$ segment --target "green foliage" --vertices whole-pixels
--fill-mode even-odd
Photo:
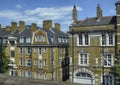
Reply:
[[[2,49],[2,57],[1,55],[2,59],[2,64],[1,69],[1,73],[6,73],[7,72],[9,68],[8,64],[10,63],[10,60],[8,56],[6,56],[4,50],[3,52],[3,47]],[[0,48],[1,50],[1,46]],[[1,53],[0,52],[0,54],[1,54]]]
[[[117,67],[116,70],[117,68],[117,73],[120,78],[120,56],[117,60]]]

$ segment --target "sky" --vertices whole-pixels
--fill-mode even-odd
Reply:
[[[31,23],[35,23],[38,25],[36,26],[42,27],[42,21],[45,20],[52,20],[53,22],[53,26],[54,28],[54,23],[59,23],[61,26],[61,30],[65,32],[69,31],[69,27],[72,22],[72,13],[73,5],[76,5],[78,13],[78,20],[82,20],[87,18],[88,17],[96,17],[96,7],[98,3],[101,7],[103,11],[103,16],[112,16],[116,14],[115,7],[115,2],[119,0],[0,0],[0,24],[2,24],[3,29],[6,26],[11,25],[11,22],[17,22],[17,23],[22,20],[23,22],[24,20],[26,25],[31,25]]]

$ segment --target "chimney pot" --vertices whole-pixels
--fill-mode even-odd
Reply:
[[[17,28],[17,23],[16,22],[12,22],[11,25],[11,32],[14,32]]]
[[[43,23],[43,28],[46,29],[52,28],[52,20],[44,20]]]
[[[23,21],[19,21],[19,30],[18,28],[19,32],[20,32],[25,29],[25,22]]]
[[[55,28],[60,31],[60,24],[59,23],[55,23]]]
[[[8,31],[12,30],[11,29],[11,27],[10,26],[6,26],[5,30]]]
[[[36,23],[32,23],[31,28],[31,29],[33,32],[37,30],[37,24]]]

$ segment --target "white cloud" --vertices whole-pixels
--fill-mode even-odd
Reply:
[[[111,14],[115,14],[115,10],[111,9],[110,12]]]
[[[22,20],[26,22],[26,24],[37,23],[39,25],[41,25],[42,22],[41,21],[48,19],[50,19],[61,24],[62,25],[67,25],[69,26],[71,22],[72,15],[72,11],[73,7],[71,6],[67,6],[63,7],[49,8],[38,8],[31,10],[30,9],[28,10],[23,11],[23,12],[11,10],[4,10],[0,11],[0,17],[10,19],[12,21],[17,21]],[[78,6],[77,5],[77,10],[80,11],[84,10]],[[18,4],[19,5],[16,5],[17,8],[21,8],[22,6]]]
[[[16,6],[17,9],[21,9],[22,7],[22,5],[18,4]]]

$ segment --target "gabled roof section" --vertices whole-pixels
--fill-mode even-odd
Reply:
[[[55,28],[50,29],[57,35],[59,36],[68,37],[68,35],[60,30],[58,30]]]
[[[32,33],[30,28],[25,28],[21,33],[20,31],[19,36],[24,36],[29,37],[33,34]]]
[[[105,16],[107,17],[103,17],[99,20],[98,21],[96,17],[90,18],[86,18],[86,19],[82,21],[78,21],[72,25],[75,26],[92,26],[105,25],[116,24],[116,16]]]
[[[0,30],[0,35],[1,37],[8,36],[12,33],[10,31],[6,31],[4,27],[3,29]]]

